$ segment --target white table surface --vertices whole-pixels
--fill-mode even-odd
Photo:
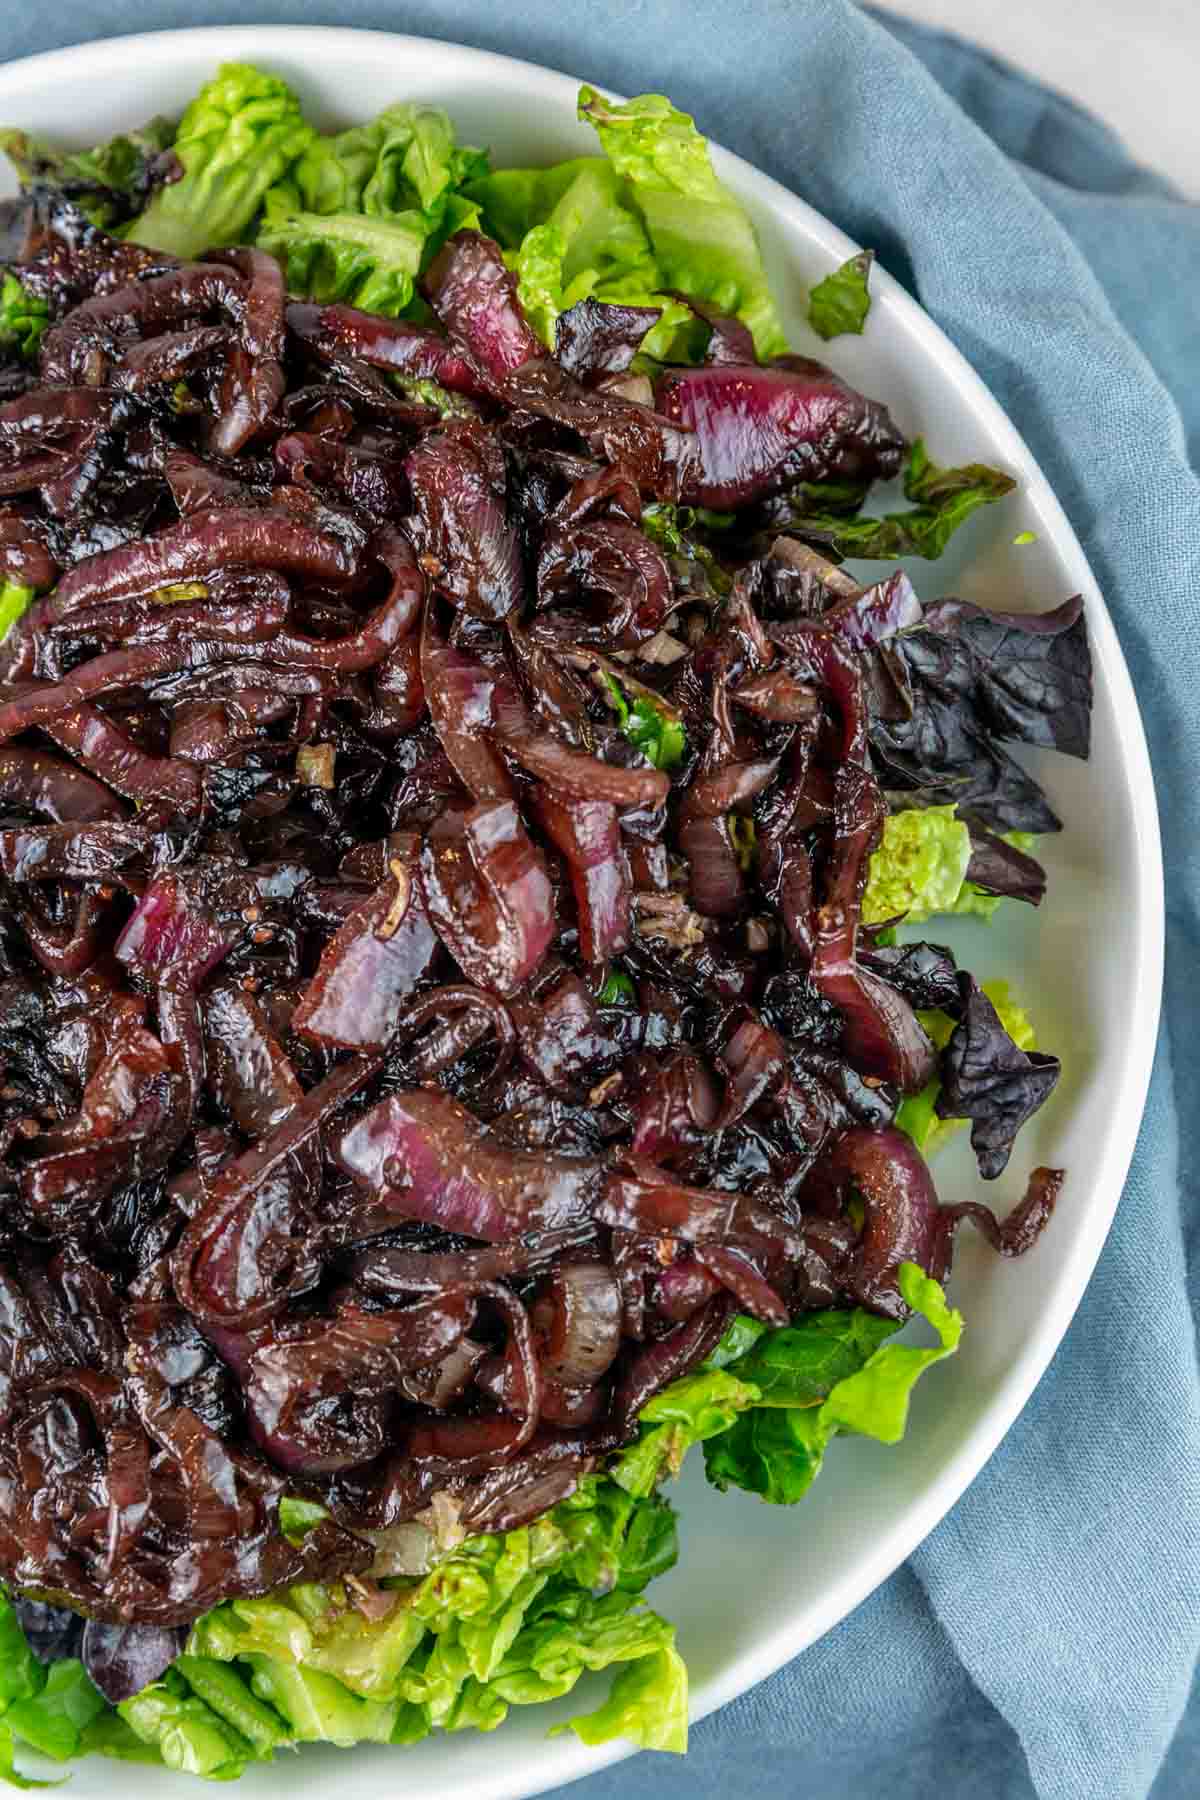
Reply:
[[[883,6],[928,25],[949,29],[980,44],[1072,97],[1112,125],[1141,160],[1169,176],[1189,196],[1200,199],[1200,0],[1000,0],[878,0]]]

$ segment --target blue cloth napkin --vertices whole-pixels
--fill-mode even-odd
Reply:
[[[1053,1366],[998,1454],[912,1561],[819,1645],[697,1729],[687,1764],[643,1756],[571,1789],[573,1800],[633,1795],[836,1800],[1029,1800],[1193,1800],[1200,1757],[1200,1696],[1185,1717],[1200,1639],[1200,1401],[1194,1316],[1200,1196],[1200,1049],[1194,1023],[1200,881],[1200,487],[1194,467],[1200,455],[1200,211],[1132,162],[1113,135],[1075,107],[965,44],[830,0],[614,0],[601,6],[570,0],[253,0],[61,0],[53,9],[3,8],[0,58],[112,33],[208,22],[319,22],[409,30],[513,53],[625,91],[665,90],[714,136],[787,184],[879,252],[972,361],[1023,431],[1072,518],[1111,605],[1139,693],[1157,773],[1168,873],[1168,968],[1165,1015],[1153,1085],[1129,1185],[1092,1285]]]

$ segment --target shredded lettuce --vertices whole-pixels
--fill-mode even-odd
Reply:
[[[824,340],[846,333],[861,334],[870,308],[868,284],[873,255],[872,251],[863,251],[852,257],[811,289],[807,316],[811,326]]]
[[[926,1159],[932,1158],[968,1121],[964,1119],[942,1119],[937,1116],[936,1105],[941,1089],[941,1077],[935,1074],[919,1093],[906,1097],[898,1107],[895,1125],[907,1134]],[[1036,1048],[1036,1034],[1028,1013],[1013,999],[1008,981],[998,979],[982,983],[983,990],[994,1006],[1003,1027],[1019,1048],[1026,1051]],[[955,1021],[941,1010],[921,1011],[917,1016],[938,1050],[944,1049],[955,1027]]]
[[[125,233],[131,241],[187,259],[213,247],[248,242],[254,220],[268,190],[283,177],[317,135],[302,115],[298,98],[286,83],[247,64],[228,63],[203,87],[185,111],[172,147],[184,167],[182,178],[159,189]]]

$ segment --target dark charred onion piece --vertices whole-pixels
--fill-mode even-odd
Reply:
[[[462,230],[450,239],[422,279],[422,288],[442,323],[492,379],[500,378],[528,362],[546,357],[545,348],[527,324],[516,297],[517,281],[505,264],[499,245],[478,231]]]
[[[196,990],[232,947],[233,939],[223,931],[201,900],[193,894],[172,874],[166,871],[150,882],[119,938],[115,951],[118,960],[157,981]]]
[[[724,1242],[774,1246],[785,1252],[794,1235],[785,1220],[759,1199],[747,1194],[687,1187],[662,1170],[639,1162],[637,1175],[617,1170],[608,1175],[592,1213],[599,1222],[641,1235],[682,1238],[690,1242]]]
[[[193,327],[187,330],[163,334],[147,342],[135,343],[122,352],[118,366],[113,373],[113,385],[121,390],[135,393],[159,383],[179,381],[220,352],[230,351],[230,334],[221,328]]]
[[[346,356],[412,377],[433,379],[450,390],[471,394],[482,392],[480,380],[460,351],[438,332],[400,320],[381,317],[341,304],[319,306],[292,304],[287,307],[287,329],[317,355],[332,361]]]
[[[513,408],[540,416],[580,436],[593,453],[622,468],[635,480],[640,490],[660,500],[675,501],[699,478],[699,459],[693,434],[650,408],[617,395],[583,387],[551,361],[530,361],[495,384],[497,394]]]
[[[215,252],[213,259],[230,265],[247,281],[241,318],[241,343],[229,354],[217,399],[217,410],[210,437],[211,448],[221,455],[235,456],[263,431],[275,412],[286,387],[281,360],[285,349],[284,310],[286,297],[282,270],[274,258],[251,248]]]
[[[814,718],[819,714],[819,698],[810,684],[801,681],[784,667],[776,667],[763,673],[746,677],[730,691],[730,697],[747,710],[772,723],[799,724]]]
[[[494,674],[476,659],[446,641],[438,623],[434,604],[425,607],[420,646],[421,677],[432,721],[450,766],[474,799],[480,802],[512,799],[515,790],[502,757],[484,735],[494,723],[496,685],[508,678]]]
[[[580,955],[586,963],[603,964],[626,947],[630,928],[630,885],[622,853],[616,807],[602,800],[562,800],[543,790],[536,799],[536,816],[553,843],[567,858],[576,905]]]
[[[96,961],[101,952],[103,930],[114,896],[112,889],[103,886],[80,891],[74,919],[61,926],[50,925],[32,908],[22,909],[22,924],[30,951],[37,962],[48,974],[68,977],[80,974]]]
[[[481,422],[470,420],[449,422],[437,432],[424,437],[406,459],[405,467],[416,510],[407,525],[434,588],[479,619],[498,621],[506,617],[522,598],[523,583],[520,550],[516,531],[507,519],[504,460],[494,439]]]
[[[582,1224],[573,1227],[532,1231],[519,1238],[478,1249],[454,1252],[412,1251],[386,1246],[369,1246],[344,1259],[347,1273],[359,1284],[373,1291],[390,1294],[436,1292],[453,1285],[469,1287],[535,1271],[565,1253],[595,1246],[596,1236],[590,1225]]]
[[[293,1027],[306,1038],[336,1047],[367,1050],[384,1048],[402,1019],[405,1000],[430,972],[439,946],[413,872],[398,856],[392,859],[389,877],[350,914],[323,951],[318,971],[300,999],[293,1017]]]
[[[85,705],[61,714],[46,723],[47,734],[119,793],[140,805],[162,802],[181,814],[197,813],[202,807],[203,783],[195,768],[172,757],[150,757],[97,708]]]
[[[543,1373],[551,1380],[573,1388],[590,1388],[613,1365],[621,1339],[621,1301],[619,1288],[609,1269],[599,1261],[567,1261],[558,1264],[547,1278],[533,1305],[533,1319],[540,1338],[540,1357]]]
[[[992,1209],[978,1202],[963,1202],[942,1208],[942,1215],[955,1223],[965,1218],[970,1219],[984,1235],[993,1249],[1007,1258],[1023,1255],[1032,1247],[1049,1221],[1061,1190],[1065,1171],[1040,1166],[1032,1172],[1024,1198],[1002,1221],[998,1221]]]
[[[224,509],[192,516],[150,538],[85,559],[64,575],[53,595],[54,615],[62,619],[83,607],[145,596],[171,584],[193,580],[232,564],[289,571],[316,582],[345,580],[356,572],[356,560],[342,539],[281,510]]]
[[[537,568],[538,607],[543,609],[580,594],[604,597],[603,640],[614,646],[634,647],[655,635],[684,596],[676,595],[670,569],[661,551],[636,527],[610,518],[555,528],[547,536]]]
[[[41,371],[44,382],[65,385],[77,380],[95,386],[96,359],[111,361],[132,338],[151,336],[194,316],[220,309],[240,327],[246,315],[246,286],[234,272],[210,265],[192,264],[94,296],[73,309],[64,321],[48,330],[41,346]]]
[[[680,1050],[670,1060],[638,1082],[638,1101],[631,1148],[636,1154],[656,1163],[668,1163],[682,1151],[694,1149],[703,1135],[714,1128],[720,1107],[715,1087],[706,1065],[690,1050]]]
[[[303,1215],[294,1188],[293,1158],[375,1071],[378,1061],[360,1056],[344,1063],[306,1094],[276,1128],[216,1175],[204,1207],[190,1220],[171,1261],[179,1301],[202,1323],[245,1330],[273,1316],[295,1290],[312,1280],[313,1263],[302,1232],[299,1246],[292,1242]]]
[[[696,1262],[733,1294],[744,1311],[770,1325],[781,1326],[788,1324],[790,1316],[788,1307],[779,1295],[757,1270],[744,1252],[732,1246],[701,1244],[694,1251]]]
[[[804,1192],[807,1203],[822,1211],[836,1213],[853,1193],[864,1207],[862,1234],[845,1283],[858,1303],[892,1317],[905,1317],[906,1309],[895,1282],[899,1263],[913,1260],[935,1280],[943,1280],[949,1269],[956,1209],[940,1209],[929,1170],[910,1138],[890,1126],[876,1132],[856,1128],[844,1133],[810,1175]]]
[[[656,385],[656,405],[665,416],[695,432],[700,466],[697,474],[684,485],[683,499],[712,508],[734,507],[802,481],[887,479],[898,471],[905,442],[883,406],[860,395],[820,363],[801,357],[788,357],[785,365],[723,364],[664,373]]]
[[[153,1175],[166,1164],[187,1127],[186,1083],[161,1042],[145,1029],[130,1022],[119,1034],[85,1088],[79,1114],[33,1139],[33,1158],[20,1173],[20,1190],[23,1202],[46,1229],[68,1237],[73,1234],[95,1206],[121,1185]]]
[[[45,751],[7,746],[0,753],[0,805],[5,809],[26,809],[39,813],[54,823],[89,822],[121,819],[125,810],[111,792],[100,782]]]
[[[61,879],[86,880],[110,874],[122,868],[147,851],[152,834],[150,828],[140,822],[110,819],[88,824],[38,825],[0,829],[0,872],[15,882]]]
[[[281,476],[298,483],[332,487],[346,501],[381,521],[408,511],[410,503],[409,487],[398,455],[386,455],[311,433],[293,433],[277,440],[272,453]]]
[[[463,812],[444,811],[427,836],[421,857],[421,881],[427,913],[442,940],[470,980],[501,995],[512,995],[540,965],[556,930],[553,894],[543,860],[527,835],[514,802],[500,801]]]
[[[586,383],[605,375],[622,374],[628,369],[644,337],[662,316],[660,308],[606,303],[587,297],[559,315],[556,323],[555,359],[567,373]]]
[[[515,996],[509,1003],[524,1062],[548,1088],[567,1096],[582,1099],[595,1084],[595,1078],[616,1060],[615,1044],[602,1027],[596,1001],[581,977],[570,971],[536,1001],[526,996]]]
[[[289,1335],[278,1335],[250,1353],[249,1382],[259,1405],[282,1414],[297,1397],[307,1401],[349,1393],[371,1394],[393,1391],[404,1374],[438,1360],[460,1340],[475,1310],[470,1298],[454,1292],[389,1312],[369,1312],[348,1304],[340,1308],[335,1318],[304,1323]]]
[[[239,1130],[252,1139],[264,1138],[285,1120],[304,1094],[293,1069],[253,997],[234,982],[213,988],[204,999],[204,1023],[209,1083],[221,1106],[231,1115]]]
[[[484,1028],[478,1042],[491,1031],[496,1039],[494,1057],[489,1070],[493,1076],[503,1072],[511,1060],[516,1048],[516,1034],[508,1010],[497,997],[477,987],[463,984],[436,988],[425,993],[405,1008],[398,1022],[396,1034],[401,1043],[410,1041],[430,1022],[458,1013],[479,1015]]]
[[[612,1436],[616,1443],[624,1442],[635,1431],[637,1415],[651,1398],[672,1382],[685,1376],[714,1349],[735,1309],[731,1295],[720,1294],[715,1296],[689,1319],[637,1354],[630,1362],[618,1383],[612,1406]]]
[[[716,1294],[724,1284],[692,1256],[680,1259],[661,1270],[655,1278],[653,1298],[655,1312],[675,1323],[681,1323],[689,1318]]]
[[[516,1150],[495,1138],[469,1111],[438,1090],[418,1089],[389,1097],[343,1131],[331,1147],[338,1163],[372,1196],[376,1219],[391,1215],[390,1222],[420,1220],[498,1244],[532,1231],[556,1231],[588,1222],[603,1170],[598,1161]]]

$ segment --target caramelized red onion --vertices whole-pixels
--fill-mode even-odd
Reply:
[[[869,763],[880,709],[920,703],[902,646],[965,631],[958,602],[923,611],[902,573],[865,588],[791,538],[762,549],[770,498],[800,482],[894,473],[902,444],[884,410],[803,358],[757,367],[745,326],[689,301],[711,335],[699,368],[632,377],[631,362],[658,310],[583,302],[562,317],[554,356],[531,331],[499,248],[475,231],[452,237],[424,278],[436,324],[380,319],[344,306],[286,305],[282,270],[261,252],[230,250],[174,267],[76,224],[44,227],[55,272],[40,385],[0,407],[1,568],[38,591],[0,656],[0,879],[8,905],[0,959],[0,1127],[7,1222],[0,1260],[0,1579],[82,1609],[86,1666],[113,1697],[160,1674],[186,1624],[222,1601],[372,1567],[380,1540],[447,1495],[467,1530],[504,1530],[537,1517],[633,1435],[645,1400],[704,1360],[737,1310],[777,1327],[806,1309],[860,1304],[899,1317],[898,1261],[945,1270],[955,1223],[969,1216],[1003,1255],[1027,1249],[1048,1217],[1061,1178],[1045,1169],[1004,1222],[971,1201],[939,1208],[924,1163],[889,1122],[935,1066],[916,1008],[965,1002],[948,952],[863,948],[859,901],[885,806]],[[647,500],[754,507],[727,532],[679,510],[680,550],[665,554],[642,508]],[[974,872],[995,889],[1039,897],[1039,867],[979,832]],[[279,1498],[297,1481],[332,1514],[295,1545],[279,1530]],[[388,372],[434,381],[459,395],[448,417],[392,387]],[[27,1613],[40,1639],[79,1648],[79,1627]],[[941,1071],[946,1088],[974,1073],[960,1044]]]

